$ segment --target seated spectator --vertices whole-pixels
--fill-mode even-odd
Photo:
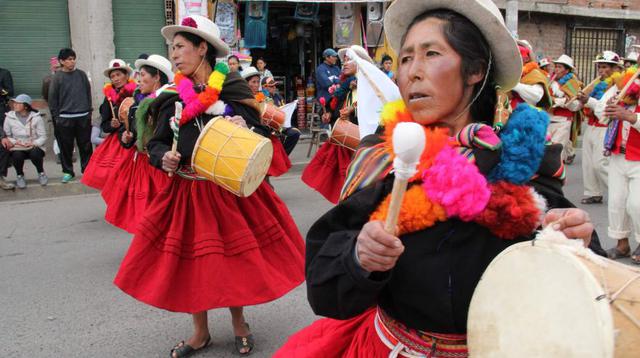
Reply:
[[[8,148],[11,152],[11,158],[17,175],[16,186],[21,189],[26,188],[26,182],[24,178],[23,166],[26,159],[30,159],[36,168],[38,175],[39,183],[44,186],[48,183],[48,179],[44,171],[43,164],[43,159],[45,155],[45,151],[46,133],[44,121],[38,112],[31,107],[32,100],[27,94],[21,94],[12,100],[13,111],[7,113],[3,129],[9,142]]]
[[[96,147],[100,145],[104,140],[108,134],[103,132],[101,127],[99,123],[98,124],[94,124],[92,125],[91,138],[91,143]]]
[[[261,81],[262,91],[266,98],[272,99],[274,106],[280,107],[284,105],[284,100],[278,92],[276,87],[278,83],[274,79],[273,77],[266,77]],[[301,133],[297,128],[290,127],[288,128],[283,128],[279,136],[283,144],[286,154],[290,155],[299,140]]]

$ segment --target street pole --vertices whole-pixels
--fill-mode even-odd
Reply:
[[[518,33],[518,0],[507,0],[506,9],[506,23],[507,27],[512,34],[517,37]]]

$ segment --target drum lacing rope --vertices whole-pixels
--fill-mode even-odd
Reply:
[[[622,292],[630,285],[636,280],[640,279],[640,273],[630,279],[617,291],[612,295],[609,302],[613,305],[622,313],[633,323],[640,329],[640,320],[632,315],[628,310],[621,305],[616,302],[615,301]]]

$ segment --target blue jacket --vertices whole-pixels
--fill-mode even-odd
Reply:
[[[330,98],[328,91],[329,87],[334,84],[339,83],[340,72],[340,68],[335,65],[331,66],[323,62],[317,67],[315,75],[316,77],[316,88],[317,98],[324,97],[328,99]]]

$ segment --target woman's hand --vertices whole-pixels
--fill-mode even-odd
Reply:
[[[167,151],[164,155],[162,159],[162,169],[168,173],[172,173],[176,171],[179,165],[181,157],[181,153],[177,152],[175,154],[171,151]]]
[[[609,118],[614,118],[632,123],[633,125],[637,120],[637,115],[634,113],[624,108],[623,106],[611,103],[606,106],[604,113],[605,116]]]
[[[357,82],[358,81],[354,80],[350,82],[349,85],[350,89],[352,90],[356,88],[357,88]]]
[[[242,127],[247,128],[247,125],[245,120],[241,116],[237,115],[233,116],[227,116],[223,118],[233,123]]]
[[[571,239],[583,239],[585,247],[589,245],[594,228],[594,226],[591,222],[588,213],[582,209],[572,208],[567,209],[551,209],[546,214],[543,221],[543,228],[551,224],[553,229],[560,231],[566,236]]]
[[[364,225],[359,235],[358,235],[355,249],[359,260],[360,266],[365,270],[369,272],[377,271],[382,272],[391,270],[404,250],[404,246],[399,238],[386,232],[382,221],[371,221]]]
[[[8,150],[12,148],[15,145],[7,138],[2,138],[1,141],[2,146],[6,149]]]
[[[330,123],[331,119],[331,113],[327,112],[326,112],[322,114],[321,120],[323,124],[327,124]]]
[[[118,119],[114,118],[112,118],[110,123],[112,128],[116,129],[120,127],[121,124]]]
[[[133,138],[133,133],[129,131],[124,131],[122,135],[122,142],[126,144],[130,143]]]

